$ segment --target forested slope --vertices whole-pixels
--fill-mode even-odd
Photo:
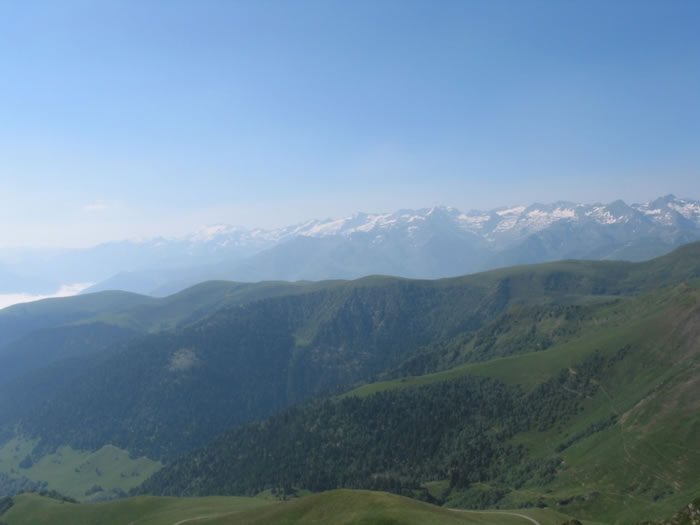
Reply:
[[[368,380],[396,368],[434,344],[468,338],[514,306],[561,305],[607,301],[649,287],[649,264],[570,261],[522,267],[439,281],[417,281],[385,277],[323,283],[239,285],[207,283],[161,303],[156,312],[174,311],[181,323],[222,302],[234,303],[182,327],[128,341],[56,392],[40,406],[17,419],[5,421],[28,435],[42,438],[37,454],[67,443],[77,449],[95,449],[109,443],[156,459],[169,458],[202,444],[230,426],[267,416],[310,396]],[[466,360],[485,359],[495,355],[478,349],[466,356],[462,349],[454,361],[442,359],[445,368]],[[535,347],[513,343],[508,350],[501,344],[501,354]],[[667,255],[662,267],[676,266],[679,254]],[[121,314],[143,321],[150,319],[144,312],[140,317],[131,311]],[[683,268],[676,278],[694,273],[695,267]],[[147,322],[166,324],[167,317],[160,316]],[[203,296],[198,302],[206,306],[197,309],[193,298]],[[568,315],[580,320],[582,312]],[[551,314],[567,317],[564,310]]]
[[[264,421],[237,427],[203,448],[179,460],[154,475],[139,489],[144,492],[175,495],[252,494],[264,489],[297,487],[318,490],[344,487],[388,490],[433,501],[478,507],[491,504],[564,506],[587,518],[629,522],[647,515],[663,516],[700,491],[698,454],[692,435],[700,420],[692,405],[698,390],[700,311],[699,283],[695,281],[617,304],[599,306],[594,318],[610,320],[593,333],[587,329],[543,351],[481,362],[429,376],[410,377],[360,388],[358,392],[288,410]],[[634,496],[635,506],[625,507],[625,499]],[[659,458],[657,447],[663,443],[665,453]],[[439,480],[440,491],[430,490]]]

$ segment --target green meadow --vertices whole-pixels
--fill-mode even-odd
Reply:
[[[46,482],[46,488],[50,490],[58,490],[65,495],[81,501],[87,501],[114,498],[137,486],[162,467],[160,463],[144,457],[138,458],[130,458],[127,452],[111,445],[107,445],[96,451],[77,451],[67,446],[60,447],[54,453],[45,455],[35,461],[31,459],[35,441],[15,438],[0,446],[0,472],[7,474],[12,478],[23,477],[35,482]]]

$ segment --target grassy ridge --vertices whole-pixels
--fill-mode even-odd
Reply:
[[[207,523],[214,525],[226,525],[236,523],[245,523],[249,525],[300,525],[310,523],[341,525],[366,524],[437,525],[487,525],[491,524],[520,525],[528,522],[522,518],[503,514],[485,513],[467,513],[444,509],[403,497],[381,492],[337,490],[306,497],[298,500],[240,514],[234,517],[215,519]]]
[[[270,504],[270,502],[263,499],[231,497],[183,498],[159,498],[146,496],[111,502],[87,504],[77,504],[65,503],[33,494],[24,494],[14,497],[14,505],[0,519],[11,525],[123,525],[127,524],[140,525],[172,525],[180,521],[202,516],[225,515]]]
[[[445,509],[388,493],[363,491],[338,490],[280,503],[258,498],[224,497],[192,498],[161,498],[145,496],[112,502],[93,504],[69,504],[31,494],[26,494],[15,497],[13,507],[0,518],[10,525],[123,525],[127,523],[134,525],[173,525],[189,521],[210,525],[299,525],[311,523],[319,525],[507,525],[526,525],[531,523],[522,517],[506,514],[512,512],[535,518],[542,525],[557,525],[567,519],[566,515],[549,510],[485,511],[470,512]]]

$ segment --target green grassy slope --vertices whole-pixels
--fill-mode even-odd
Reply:
[[[161,468],[161,464],[143,457],[139,458],[130,458],[127,452],[109,445],[94,452],[73,450],[69,447],[62,447],[53,453],[29,462],[25,458],[31,458],[36,442],[14,438],[0,447],[0,472],[6,473],[5,483],[11,483],[13,479],[23,479],[29,482],[42,483],[47,490],[59,490],[65,495],[80,501],[85,501],[114,498],[122,495],[141,483]],[[0,493],[4,483],[0,482]]]
[[[700,259],[700,242],[695,242],[681,246],[666,256],[659,257],[635,264],[623,282],[622,291],[631,290],[637,290],[648,291],[661,286],[667,286],[683,281],[695,279],[700,277],[700,269],[697,264]]]
[[[245,523],[251,525],[299,525],[311,523],[341,525],[367,524],[428,525],[485,525],[489,524],[520,525],[530,523],[523,518],[506,514],[486,513],[471,513],[448,510],[407,498],[383,492],[339,490],[310,496],[294,501],[242,513],[237,516],[212,520],[208,523],[220,525],[239,523]]]
[[[560,365],[575,367],[573,356],[595,347],[608,355],[623,344],[631,344],[631,351],[600,380],[600,391],[585,403],[585,410],[564,427],[517,437],[537,455],[558,454],[563,460],[555,478],[544,487],[527,487],[513,493],[503,504],[510,504],[539,495],[549,504],[578,516],[614,523],[632,523],[649,519],[661,519],[692,499],[700,490],[700,445],[697,440],[700,430],[700,407],[696,401],[700,396],[698,376],[700,361],[700,296],[696,280],[688,286],[681,285],[657,300],[664,307],[630,324],[602,331],[589,338],[540,353],[475,365],[471,371],[526,384],[531,381],[523,370],[542,371],[548,367]],[[612,417],[615,423],[595,432],[595,426]]]
[[[543,351],[468,365],[452,370],[426,376],[409,378],[360,387],[353,393],[363,396],[376,392],[429,384],[471,374],[485,375],[531,389],[562,367],[574,370],[581,358],[595,349],[609,356],[625,345],[631,345],[633,351],[600,381],[601,391],[592,399],[586,400],[585,411],[563,427],[547,432],[520,436],[517,441],[525,444],[538,455],[559,454],[564,460],[555,480],[547,486],[516,492],[504,504],[531,501],[542,495],[547,502],[574,514],[609,522],[629,523],[651,518],[660,519],[693,498],[700,490],[700,446],[696,438],[700,433],[700,407],[695,400],[700,398],[700,382],[697,378],[700,362],[700,321],[698,280],[663,293],[657,293],[610,308],[623,308],[640,317],[623,323],[601,328],[565,344]],[[612,416],[616,418],[616,424],[601,431],[585,435],[592,426]],[[569,444],[562,452],[556,449]]]
[[[696,438],[700,433],[700,381],[698,377],[700,359],[700,322],[697,305],[684,312],[681,308],[656,321],[675,327],[656,345],[647,345],[636,357],[636,362],[613,374],[604,382],[598,408],[599,413],[605,411],[617,418],[617,424],[596,435],[576,443],[563,453],[565,468],[551,488],[558,494],[580,494],[588,487],[594,487],[602,496],[589,502],[574,502],[581,515],[595,515],[622,521],[657,519],[693,499],[700,491],[700,444]]]
[[[482,511],[473,512],[449,510],[391,494],[378,492],[339,490],[285,502],[274,502],[256,498],[219,497],[199,498],[159,498],[146,496],[99,504],[69,504],[31,494],[17,496],[11,509],[0,518],[10,525],[37,525],[41,524],[62,525],[173,525],[190,522],[214,525],[299,525],[313,523],[319,525],[523,525],[531,524],[523,516],[533,517],[542,525],[555,525],[567,520],[567,515],[548,510]]]
[[[127,524],[140,525],[170,525],[190,519],[198,523],[203,523],[196,517],[218,515],[227,515],[262,506],[269,505],[269,501],[253,498],[219,497],[182,499],[170,498],[141,497],[111,502],[88,504],[78,504],[64,503],[48,498],[32,494],[24,494],[13,498],[15,504],[0,519],[11,525],[123,525]]]

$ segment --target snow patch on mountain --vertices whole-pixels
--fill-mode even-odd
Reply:
[[[668,207],[673,210],[677,212],[685,218],[694,222],[700,226],[700,207],[699,203],[680,200],[676,202],[669,203]]]
[[[214,239],[223,235],[233,233],[236,229],[231,226],[223,224],[216,224],[218,225],[204,226],[191,235],[190,240],[196,242],[208,242],[214,240]]]
[[[373,244],[385,242],[393,235],[402,235],[415,240],[420,231],[425,235],[451,228],[456,232],[475,234],[490,243],[499,239],[515,239],[547,229],[559,221],[568,221],[582,225],[590,223],[605,227],[633,223],[637,231],[642,231],[645,227],[675,227],[681,221],[688,227],[688,222],[700,229],[700,202],[668,195],[650,202],[628,205],[621,201],[606,204],[587,204],[564,202],[549,204],[534,204],[528,207],[522,205],[499,208],[490,211],[474,210],[463,212],[451,207],[439,206],[417,210],[405,209],[390,213],[358,213],[340,218],[330,218],[322,220],[311,219],[298,224],[272,230],[239,228],[221,224],[202,227],[189,237],[189,242],[201,246],[210,246],[210,250],[218,251],[251,246],[261,250],[298,237],[325,238],[336,236],[346,237],[356,234],[374,233]],[[169,242],[160,238],[159,243]]]
[[[499,211],[495,211],[496,214],[500,216],[511,215],[518,215],[522,213],[526,208],[523,206],[518,206],[512,208],[497,210]]]
[[[370,219],[367,223],[357,227],[352,231],[357,231],[368,232],[373,230],[378,227],[382,227],[387,228],[397,223],[397,219],[392,216],[395,214],[386,214],[380,215],[370,216]]]
[[[343,219],[332,220],[332,221],[316,224],[302,232],[301,235],[322,237],[330,235],[336,235],[342,230],[347,218],[341,218]]]
[[[608,225],[617,223],[621,218],[615,216],[604,206],[595,206],[590,210],[585,212],[585,216],[591,217],[598,223]]]

